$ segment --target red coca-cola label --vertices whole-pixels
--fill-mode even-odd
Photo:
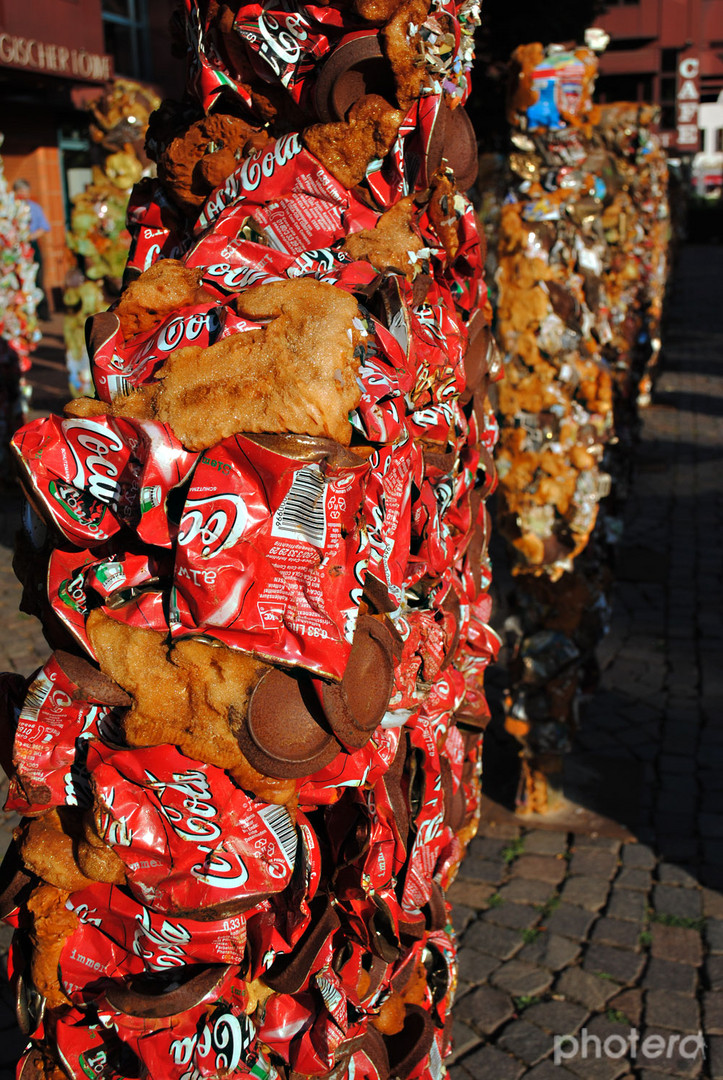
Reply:
[[[11,778],[6,808],[26,815],[43,812],[51,807],[64,805],[86,807],[93,801],[85,762],[88,741],[101,737],[101,731],[110,735],[117,731],[117,722],[109,706],[84,700],[75,700],[77,688],[67,677],[55,658],[51,657],[31,683],[20,711],[13,749],[14,774]]]
[[[255,155],[246,159],[207,200],[197,223],[199,231],[211,225],[222,234],[229,234],[223,219],[229,215],[238,220],[239,212],[252,217],[267,237],[269,246],[296,255],[307,250],[330,246],[356,228],[374,228],[378,215],[358,200],[302,145],[299,135],[294,133],[269,142]]]
[[[243,436],[235,436],[204,454],[197,467],[184,504],[178,536],[172,630],[176,636],[199,630],[228,644],[267,658],[340,678],[350,651],[368,558],[368,539],[358,515],[370,467],[361,459],[358,466],[337,466],[322,458],[317,462],[299,462]]]
[[[116,334],[105,341],[95,353],[92,366],[95,385],[102,400],[111,401],[117,396],[127,394],[134,388],[150,381],[155,370],[177,349],[193,346],[205,348],[220,337],[227,312],[218,304],[207,303],[189,308],[181,313],[174,313],[143,337],[139,335],[125,343],[120,328]]]
[[[140,555],[121,553],[100,559],[91,551],[66,551],[57,547],[51,554],[48,566],[48,597],[52,610],[76,640],[90,655],[95,656],[85,629],[87,617],[98,597],[113,604],[104,606],[108,614],[122,622],[167,632],[168,628],[163,603],[163,594],[157,584],[159,577],[167,575],[171,568],[152,555]]]
[[[69,940],[66,948],[83,952],[83,927],[90,926],[137,959],[141,969],[162,972],[192,964],[242,964],[246,947],[246,917],[240,914],[217,920],[203,921],[187,917],[171,918],[155,912],[137,901],[124,889],[109,885],[98,884],[71,895],[67,905],[79,916],[80,928]]]
[[[172,487],[183,481],[198,456],[186,451],[166,426],[150,421],[135,421],[103,416],[90,419],[62,419],[52,416],[29,423],[15,435],[13,445],[26,481],[35,493],[37,504],[70,542],[80,547],[97,546],[116,534],[121,527],[137,527],[141,517],[141,492],[154,486],[145,483],[147,465],[151,480],[161,481],[161,495],[165,498]],[[171,546],[170,533],[165,521],[157,522],[152,541],[159,546]]]
[[[130,890],[140,901],[161,912],[191,912],[253,898],[254,902],[284,889],[291,879],[296,859],[299,835],[285,807],[266,804],[248,797],[222,770],[188,759],[171,746],[119,751],[95,744],[89,748],[88,761],[96,802],[96,819],[103,837],[126,866]]]
[[[378,448],[370,460],[371,471],[364,507],[370,546],[368,572],[385,585],[393,603],[400,607],[404,600],[404,584],[410,545],[412,487],[415,475],[422,475],[422,451],[406,434],[397,444]]]

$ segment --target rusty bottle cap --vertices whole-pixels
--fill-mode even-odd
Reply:
[[[266,775],[278,778],[291,779],[307,776],[330,763],[340,750],[338,742],[316,717],[323,719],[309,680],[305,674],[293,675],[279,669],[272,669],[264,675],[254,689],[245,721],[239,725],[237,735],[240,748],[252,766]]]
[[[341,682],[337,684],[325,683],[321,692],[324,711],[334,732],[341,741],[355,748],[361,748],[366,744],[386,712],[392,692],[394,672],[393,660],[394,646],[392,635],[383,622],[368,615],[359,615],[351,652]]]
[[[381,50],[378,31],[366,30],[351,35],[341,41],[329,56],[321,70],[314,89],[314,104],[317,114],[323,122],[344,120],[348,111],[354,103],[364,96],[370,94],[380,95],[392,104],[396,102],[396,94],[391,66]]]
[[[387,587],[377,578],[372,573],[367,573],[365,580],[363,597],[366,603],[377,613],[381,614],[386,613],[390,613],[396,610],[397,606],[390,596]]]
[[[375,1068],[380,1080],[388,1080],[390,1074],[389,1057],[384,1037],[371,1024],[367,1029],[361,1049]]]
[[[389,1058],[390,1076],[399,1080],[404,1080],[423,1059],[428,1055],[433,1043],[435,1031],[434,1023],[431,1016],[425,1009],[418,1005],[406,1004],[404,1027],[396,1034],[384,1037]]]
[[[391,967],[390,963],[376,955],[369,953],[369,966],[368,970],[369,978],[369,985],[363,997],[361,998],[362,1002],[368,1001],[374,997],[379,990],[385,980],[388,978]]]
[[[223,983],[231,968],[226,965],[213,965],[196,972],[186,981],[167,990],[159,989],[159,983],[146,975],[131,977],[125,984],[117,983],[105,991],[105,999],[113,1009],[126,1015],[149,1019],[158,1019],[177,1015],[195,1007],[207,998]],[[186,968],[185,971],[193,971],[193,968]]]
[[[63,650],[55,650],[54,658],[67,677],[78,688],[72,695],[73,700],[87,700],[115,707],[129,707],[132,703],[132,699],[117,683],[86,660]]]
[[[441,103],[430,134],[426,156],[426,183],[430,182],[433,176],[444,162],[451,168],[454,174],[457,189],[461,192],[468,190],[476,181],[478,170],[478,156],[476,135],[470,119],[464,108],[460,106],[451,110],[444,99]]]
[[[297,944],[292,955],[279,957],[263,976],[263,981],[273,990],[279,993],[290,994],[298,993],[305,985],[318,955],[330,936],[340,927],[340,921],[327,895],[319,895],[310,902],[311,920],[309,928]]]

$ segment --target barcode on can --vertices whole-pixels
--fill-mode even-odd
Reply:
[[[108,390],[112,398],[119,396],[128,396],[133,392],[134,388],[124,376],[112,373],[107,375],[107,382]]]
[[[307,465],[294,474],[291,487],[275,513],[271,532],[273,536],[306,541],[316,547],[323,548],[326,541],[326,498],[327,486],[318,465]]]
[[[287,810],[284,806],[271,804],[263,808],[259,812],[267,828],[273,835],[277,842],[290,869],[293,870],[295,862],[297,846],[297,833]]]
[[[53,689],[54,683],[41,671],[28,690],[20,714],[19,719],[24,721],[37,722],[40,709]]]

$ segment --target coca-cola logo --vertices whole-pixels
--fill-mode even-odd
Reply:
[[[231,174],[216,196],[209,199],[199,219],[199,226],[204,227],[212,223],[230,203],[234,202],[242,192],[246,193],[254,191],[258,188],[264,178],[270,178],[277,169],[284,166],[303,150],[298,134],[294,133],[276,140],[272,147],[265,151],[261,151],[245,160],[241,166]]]
[[[307,40],[309,36],[301,16],[297,13],[279,13],[275,16],[263,11],[258,20],[258,27],[261,37],[259,51],[276,75],[281,77],[282,82],[288,86],[292,76],[293,68],[298,62],[302,54],[301,42]]]
[[[256,1030],[251,1020],[243,1014],[237,1015],[222,1004],[199,1034],[172,1041],[170,1049],[172,1060],[178,1066],[192,1065],[192,1069],[183,1074],[183,1079],[209,1074],[206,1070],[226,1074],[233,1073],[247,1056],[249,1050],[256,1037]],[[203,1072],[198,1070],[203,1061]]]
[[[188,498],[185,504],[178,537],[178,544],[183,547],[195,544],[200,545],[202,558],[210,558],[235,544],[245,530],[248,520],[248,511],[242,496],[230,494],[215,494],[205,498]]]
[[[202,840],[213,842],[221,836],[222,830],[219,824],[214,820],[219,814],[213,803],[208,778],[202,771],[193,770],[173,774],[171,783],[160,780],[148,770],[144,770],[147,783],[157,796],[163,811],[174,831],[181,839],[196,843]]]
[[[165,919],[158,925],[154,926],[148,909],[143,906],[141,914],[136,914],[136,924],[132,949],[135,954],[140,957],[154,970],[164,970],[172,967],[185,965],[187,961],[186,947],[192,938],[190,930],[181,923],[175,923]]]
[[[118,478],[124,463],[114,460],[115,455],[121,454],[126,448],[123,441],[114,430],[89,419],[63,421],[63,431],[76,466],[76,472],[72,482],[74,487],[88,490],[93,497],[117,510],[121,489]]]
[[[266,281],[268,275],[266,271],[250,266],[233,266],[229,263],[225,262],[210,265],[206,268],[205,277],[213,279],[215,283],[231,291],[240,291],[258,282]]]

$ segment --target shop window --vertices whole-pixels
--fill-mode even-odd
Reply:
[[[116,74],[142,79],[151,79],[149,41],[147,11],[148,0],[102,0],[102,14],[105,44],[105,51],[113,56]]]

